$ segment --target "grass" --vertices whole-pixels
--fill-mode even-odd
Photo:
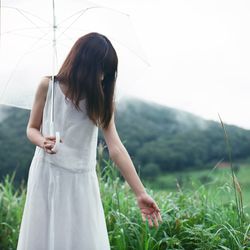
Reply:
[[[243,199],[246,195],[245,190],[249,190],[248,172],[249,166],[241,167],[237,177],[230,158],[230,169],[213,168],[211,171],[201,172],[178,173],[178,176],[170,175],[160,177],[154,184],[168,189],[162,190],[152,189],[154,185],[144,183],[148,192],[156,201],[160,208],[163,221],[158,228],[150,228],[147,221],[143,223],[136,200],[127,183],[121,180],[120,173],[112,161],[103,159],[103,153],[104,145],[99,145],[98,153],[97,171],[111,248],[115,250],[161,250],[165,249],[206,250],[220,249],[229,250],[237,250],[250,249],[250,217],[247,209],[250,207],[244,206]],[[7,175],[3,183],[0,183],[0,249],[12,250],[16,248],[21,220],[25,199],[26,189],[23,185],[16,189],[13,184],[15,173],[11,177]],[[173,191],[174,185],[178,190]],[[173,183],[174,178],[177,182]]]
[[[106,176],[105,182],[101,182],[101,191],[106,194],[103,199],[108,228],[111,242],[114,249],[191,249],[202,249],[206,250],[213,249],[250,249],[249,216],[247,213],[243,221],[239,223],[238,217],[233,196],[225,203],[216,202],[219,200],[214,198],[214,193],[208,190],[206,186],[197,184],[197,188],[194,190],[189,189],[176,192],[157,191],[150,189],[147,191],[154,197],[161,209],[164,223],[157,229],[153,228],[149,228],[147,223],[143,223],[138,210],[136,206],[134,197],[129,189],[128,185],[120,183],[112,163],[106,163],[106,168],[110,169],[114,172]],[[220,197],[228,193],[228,188],[233,188],[229,186],[226,188],[222,187],[220,190]]]
[[[186,191],[188,190],[191,192],[204,186],[207,192],[214,195],[213,199],[218,203],[222,205],[232,199],[234,195],[234,191],[232,187],[231,175],[230,170],[226,167],[223,168],[218,168],[211,170],[194,170],[179,172],[174,172],[166,174],[161,175],[152,181],[145,181],[146,186],[159,192],[178,192],[178,188]],[[250,178],[249,180],[250,172],[250,163],[241,162],[237,164],[238,168],[238,171],[236,175],[239,182],[240,183],[243,196],[243,203],[246,212],[250,213]]]
[[[147,222],[143,222],[133,193],[127,183],[121,181],[120,174],[115,165],[110,161],[101,160],[98,161],[97,170],[102,198],[111,246],[111,249],[122,250],[148,250],[183,249],[187,250],[202,249],[206,250],[219,249],[237,250],[242,249],[250,249],[250,219],[247,212],[240,224],[238,220],[238,215],[235,209],[235,201],[233,197],[233,190],[232,185],[223,183],[223,179],[218,178],[223,186],[216,187],[216,192],[205,185],[193,182],[195,189],[187,188],[184,185],[174,192],[170,191],[160,191],[154,190],[146,186],[148,192],[156,201],[160,207],[163,221],[159,228],[150,228]],[[12,177],[6,176],[5,182],[0,185],[0,249],[9,250],[16,249],[17,240],[23,207],[25,199],[26,187],[22,186],[16,191],[13,187],[14,174]],[[220,197],[226,197],[224,202],[220,202]],[[226,168],[224,173],[220,175],[226,175]]]
[[[11,177],[7,175],[3,183],[0,183],[0,250],[12,250],[16,249],[16,246],[19,233],[19,226],[21,219],[22,214],[26,195],[26,191],[25,187],[21,186],[18,190],[15,190],[13,182],[15,175],[14,173]]]
[[[173,174],[167,178],[163,176],[159,177],[158,180],[154,181],[153,186],[149,183],[147,184],[153,188],[158,188],[162,189],[167,188],[173,188],[173,180],[176,180],[176,186],[179,191],[185,184],[185,189],[196,190],[200,185],[204,185],[208,191],[213,194],[213,199],[220,203],[222,205],[233,197],[235,201],[235,209],[238,216],[238,220],[240,224],[244,221],[245,211],[249,214],[250,210],[250,188],[250,182],[248,178],[250,171],[250,167],[249,162],[234,164],[232,156],[232,151],[230,139],[228,135],[227,130],[219,114],[219,117],[224,135],[225,141],[226,150],[228,155],[228,161],[226,169],[218,169],[219,164],[215,165],[209,172],[209,170],[193,172],[177,173],[177,176],[173,177],[176,173]],[[224,188],[229,191],[220,196],[220,191]],[[241,176],[236,174],[240,169]],[[243,202],[243,197],[246,198],[246,202]],[[241,170],[243,166],[243,171]]]

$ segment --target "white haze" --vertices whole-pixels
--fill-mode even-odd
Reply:
[[[96,3],[118,9],[129,13],[140,43],[152,67],[143,67],[136,69],[131,61],[123,62],[119,67],[123,77],[118,83],[117,98],[126,95],[133,95],[141,98],[188,111],[208,119],[219,121],[218,116],[219,112],[224,122],[250,129],[250,46],[250,1],[236,0],[146,0],[97,0]],[[64,1],[55,0],[56,4],[62,7]],[[114,28],[119,29],[114,22]],[[75,0],[70,2],[74,4]]]
[[[127,83],[121,87],[123,93],[132,94],[141,98],[153,100],[162,104],[186,110],[206,118],[219,121],[218,112],[225,122],[244,127],[250,129],[250,50],[250,1],[234,0],[178,0],[170,1],[166,0],[120,1],[102,1],[101,2],[122,8],[130,13],[140,41],[147,55],[152,66],[135,82]]]

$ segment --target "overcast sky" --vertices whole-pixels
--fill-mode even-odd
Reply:
[[[151,68],[144,73],[145,77],[141,77],[136,84],[132,83],[122,88],[126,92],[170,106],[186,110],[210,119],[218,120],[218,112],[226,122],[245,127],[250,129],[250,5],[250,1],[210,0],[185,0],[123,1],[116,1],[117,5],[130,13],[139,38],[151,64]],[[106,1],[105,3],[110,3],[114,5],[114,1]]]
[[[134,81],[121,82],[118,88],[118,97],[128,93],[146,99],[152,100],[161,104],[189,111],[205,118],[218,120],[218,112],[225,122],[241,126],[250,129],[250,1],[234,0],[170,0],[95,0],[96,3],[109,6],[129,13],[139,41],[151,66],[138,66]],[[127,62],[128,69],[131,64]],[[121,65],[126,68],[126,63]],[[61,1],[57,1],[58,6]]]

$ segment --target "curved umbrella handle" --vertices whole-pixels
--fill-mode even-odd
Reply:
[[[52,151],[57,152],[57,148],[59,143],[60,143],[60,133],[58,131],[55,133],[56,139],[56,141],[54,147],[53,146]]]

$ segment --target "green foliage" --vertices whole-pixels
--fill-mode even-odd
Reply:
[[[143,166],[141,169],[143,175],[144,167],[149,163],[153,163],[159,166],[162,172],[177,171],[181,170],[194,169],[210,168],[222,159],[228,160],[227,152],[224,141],[224,133],[219,122],[205,120],[189,113],[148,102],[141,101],[133,97],[118,104],[116,118],[117,129],[119,132],[121,139],[125,140],[125,144],[128,151],[134,160],[135,164]],[[233,157],[236,160],[242,159],[248,157],[250,150],[250,131],[239,128],[235,126],[225,125],[231,140]]]
[[[141,215],[134,195],[127,183],[120,180],[121,175],[114,164],[109,160],[102,159],[98,161],[97,171],[102,199],[110,241],[112,249],[121,250],[151,250],[180,249],[191,250],[195,249],[206,250],[210,250],[225,249],[229,250],[250,249],[250,218],[246,212],[242,223],[239,223],[234,201],[233,196],[229,197],[226,203],[221,203],[215,198],[216,192],[211,192],[203,185],[198,185],[191,190],[179,190],[179,192],[173,192],[159,191],[155,192],[151,189],[146,188],[148,193],[154,198],[160,207],[163,223],[157,228],[151,228],[147,222],[142,221]],[[14,191],[13,184],[13,178],[7,176],[4,183],[0,185],[1,208],[0,221],[0,249],[16,249],[17,238],[25,199],[25,188],[21,187]],[[228,194],[228,189],[220,188],[220,198]],[[232,188],[231,183],[227,183],[228,187]]]
[[[241,188],[239,184],[238,180],[235,174],[233,166],[232,151],[231,143],[226,129],[224,124],[220,116],[219,117],[224,133],[224,136],[227,148],[228,157],[230,162],[230,164],[231,176],[233,181],[234,195],[236,206],[236,210],[238,214],[238,219],[241,224],[244,219],[243,202],[243,198]]]
[[[186,112],[147,102],[131,98],[130,99],[121,101],[117,104],[116,117],[117,130],[129,153],[134,163],[144,178],[152,178],[157,175],[171,171],[178,171],[197,168],[196,169],[212,168],[216,163],[222,159],[227,159],[227,153],[224,142],[224,134],[220,124],[221,123],[205,120]],[[0,157],[0,177],[15,170],[16,174],[15,181],[19,183],[23,178],[27,181],[28,174],[28,170],[34,151],[34,146],[28,140],[26,136],[26,128],[30,111],[13,108],[5,108],[4,112],[7,116],[4,121],[0,123],[0,142],[1,146]],[[231,141],[233,156],[234,160],[244,159],[249,156],[250,148],[250,131],[233,126],[225,125]],[[103,135],[100,129],[99,137],[99,141],[104,141]],[[108,160],[108,152],[106,147],[104,150],[104,157]]]
[[[14,108],[10,108],[3,106],[0,111],[0,115],[2,115],[0,124],[0,143],[1,147],[0,154],[0,178],[15,171],[16,172],[15,181],[16,183],[20,183],[23,178],[27,179],[28,175],[28,168],[31,162],[32,155],[34,151],[34,145],[29,142],[26,135],[26,129],[28,120],[29,112],[25,110]]]
[[[12,250],[16,249],[16,246],[19,233],[19,228],[21,220],[23,210],[24,202],[25,204],[26,189],[22,186],[15,190],[13,182],[15,175],[13,172],[12,176],[6,175],[3,183],[0,183],[0,249],[8,250]]]
[[[202,185],[195,189],[176,192],[155,192],[151,189],[147,189],[148,193],[156,200],[161,210],[163,221],[159,228],[150,228],[148,222],[143,223],[135,198],[126,182],[121,184],[118,179],[119,174],[115,169],[114,163],[106,162],[106,166],[104,171],[105,181],[99,180],[102,194],[110,240],[113,247],[112,249],[133,249],[137,250],[152,249],[183,249],[187,250],[200,249],[204,250],[211,249],[249,249],[250,245],[250,223],[250,219],[247,213],[242,224],[239,223],[233,197],[229,197],[228,201],[222,207],[221,203],[214,199],[214,193],[207,191],[206,187]],[[226,189],[221,192],[222,197],[227,191]]]
[[[144,166],[143,167],[143,172],[141,173],[142,175],[142,177],[149,179],[153,179],[160,174],[160,169],[158,165],[154,163],[148,163]]]

